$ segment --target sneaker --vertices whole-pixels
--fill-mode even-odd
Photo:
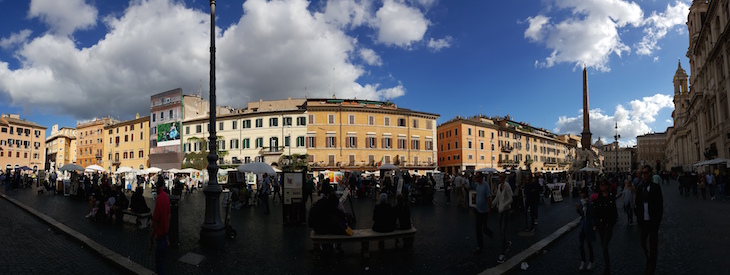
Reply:
[[[505,262],[505,256],[503,255],[499,255],[497,262],[500,263],[500,264]]]
[[[579,267],[579,271],[584,271],[585,269],[585,262],[583,261],[582,260]]]
[[[593,262],[589,262],[587,266],[586,270],[592,270],[594,266]]]

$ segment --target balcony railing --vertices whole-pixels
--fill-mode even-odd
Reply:
[[[511,152],[514,148],[510,146],[502,146],[500,147],[502,152],[507,152],[507,153]]]

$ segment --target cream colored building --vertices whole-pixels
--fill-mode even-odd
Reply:
[[[95,118],[91,120],[78,122],[76,127],[77,131],[77,155],[76,153],[77,164],[83,167],[95,164],[101,166],[104,154],[104,146],[103,142],[104,136],[104,127],[116,123],[117,120],[110,118],[105,118],[99,119]]]
[[[49,170],[55,171],[64,165],[72,163],[76,163],[76,129],[67,127],[58,128],[58,124],[53,124],[51,135],[46,140],[46,149],[47,161]]]
[[[45,165],[45,134],[46,128],[33,122],[22,119],[16,114],[1,114],[0,119],[0,169],[12,169],[25,166],[34,170],[43,170]]]
[[[687,55],[690,61],[689,90],[687,83],[688,74],[679,65],[674,77],[674,98],[675,110],[673,114],[674,125],[667,130],[666,169],[681,167],[685,172],[691,170],[694,163],[715,158],[730,158],[730,122],[729,118],[730,102],[728,96],[730,89],[729,77],[730,73],[730,39],[727,35],[730,16],[728,0],[704,1],[695,0],[690,7],[687,21],[689,40]]]
[[[637,143],[636,147],[637,149],[637,163],[641,168],[645,165],[649,165],[656,170],[669,170],[670,167],[664,167],[663,162],[665,150],[666,137],[666,133],[652,133],[639,136],[636,137]]]
[[[601,146],[600,149],[599,154],[602,158],[602,163],[604,168],[604,172],[620,172],[627,173],[631,172],[632,156],[633,148],[620,148],[618,142],[614,142]]]
[[[514,169],[530,170],[534,172],[557,172],[567,170],[574,157],[575,140],[571,143],[568,136],[558,136],[544,129],[533,127],[528,124],[512,121],[510,117],[496,118],[481,116],[466,118],[457,117],[438,126],[438,151],[439,169],[443,172],[451,174],[491,167],[499,170]]]
[[[377,170],[377,163],[392,163],[405,170],[416,171],[423,174],[425,170],[432,170],[436,168],[436,120],[440,115],[400,108],[389,102],[341,99],[307,99],[306,105],[307,117],[307,126],[306,141],[308,160],[311,170],[340,169]]]
[[[219,138],[217,142],[219,150],[227,152],[227,156],[219,157],[221,167],[233,167],[246,163],[257,161],[261,161],[280,168],[288,163],[287,156],[292,155],[304,155],[308,152],[304,142],[307,131],[305,103],[304,99],[290,99],[278,100],[249,102],[247,108],[230,114],[220,114],[216,116],[216,134]],[[207,141],[209,137],[208,126],[210,119],[206,116],[183,120],[183,149],[185,153],[199,152],[208,147]]]
[[[133,120],[118,122],[103,127],[104,135],[103,139],[104,143],[104,154],[102,166],[109,172],[114,172],[123,167],[142,170],[150,167],[149,162],[150,143],[149,138],[150,126],[150,116],[140,117],[138,113]]]

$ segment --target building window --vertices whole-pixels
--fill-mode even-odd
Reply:
[[[433,126],[432,125],[432,121],[430,120],[426,120],[426,129],[431,130]]]
[[[123,155],[123,159],[127,159],[128,157],[128,152],[124,152]]]
[[[196,127],[196,133],[201,133],[202,131],[202,125],[198,125],[194,126]]]
[[[263,146],[263,138],[260,137],[256,139],[256,143],[255,145],[256,147],[254,148],[262,148]]]
[[[156,120],[156,115],[154,112],[152,115],[152,122],[155,122]]]
[[[284,117],[283,120],[283,126],[292,126],[292,117]]]
[[[434,141],[426,139],[428,140],[425,140],[424,144],[425,148],[423,149],[428,150],[433,150],[433,142]]]
[[[187,126],[185,128],[185,134],[188,135],[190,134],[190,128],[191,127]]]
[[[245,129],[251,128],[251,120],[249,119],[247,120],[243,120],[242,123],[242,128]]]
[[[401,127],[406,127],[406,120],[403,118],[399,118],[398,121],[398,126]]]
[[[224,122],[219,122],[219,130],[222,131],[224,130]]]
[[[346,147],[349,148],[357,148],[357,138],[354,136],[351,136],[347,137],[347,142]]]
[[[335,122],[335,116],[333,114],[329,114],[328,117],[328,124],[334,124]]]
[[[309,124],[314,124],[315,122],[315,116],[313,114],[309,114],[311,115],[308,115],[309,120],[308,123]]]
[[[304,117],[297,117],[297,126],[305,126],[306,124],[306,118]]]
[[[269,126],[272,127],[278,127],[278,118],[270,118]]]
[[[326,147],[329,148],[335,148],[336,146],[336,137],[332,136],[330,136],[326,138]]]
[[[374,116],[369,116],[368,119],[368,125],[374,125]]]
[[[143,158],[144,154],[143,150],[139,150],[138,152],[138,156],[139,158]]]
[[[384,117],[384,126],[390,126],[390,118],[388,117]]]
[[[128,142],[128,135],[124,135],[124,142]]]
[[[468,146],[466,146],[470,149],[472,149],[472,141],[467,141]]]
[[[398,141],[398,149],[405,149],[406,147],[406,139],[404,138],[399,138]]]
[[[383,148],[389,149],[392,148],[392,138],[383,138]]]
[[[230,142],[230,149],[238,149],[239,147],[239,140],[237,139],[231,139]]]
[[[305,140],[304,136],[301,136],[297,137],[297,142],[296,147],[301,147],[305,146]]]
[[[256,119],[256,128],[260,128],[263,127],[263,119],[259,118],[260,119]]]
[[[307,145],[306,143],[307,148],[316,148],[316,137],[312,136],[308,136],[307,139]]]
[[[413,138],[412,143],[411,149],[416,150],[420,150],[420,141],[418,139],[414,139]]]
[[[250,140],[249,138],[245,138],[244,140],[243,138],[243,149],[249,149],[250,147]]]
[[[174,119],[173,110],[170,110],[169,113],[169,119]]]
[[[348,120],[350,125],[354,125],[355,123],[355,116],[353,115],[349,115],[348,118],[349,118]]]
[[[276,150],[278,147],[278,138],[276,137],[271,137],[270,140],[270,149],[272,150]]]
[[[367,137],[366,140],[367,144],[367,148],[376,148],[376,138],[374,137]]]
[[[412,124],[413,127],[411,128],[415,128],[414,129],[419,127],[418,122],[418,120],[417,119],[413,119]]]
[[[290,147],[291,146],[290,143],[290,136],[286,136],[285,138],[284,136],[284,146]]]
[[[160,112],[160,120],[163,121],[164,121],[164,112]]]

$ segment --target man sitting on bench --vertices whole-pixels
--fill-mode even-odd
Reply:
[[[345,213],[340,206],[340,202],[331,186],[325,186],[322,191],[326,196],[319,200],[310,208],[308,225],[313,229],[316,234],[325,234],[346,235],[346,231],[347,225],[345,221]],[[341,244],[337,244],[336,247],[339,253],[345,252],[341,249]],[[331,246],[325,246],[324,249],[331,249]]]
[[[143,188],[140,186],[138,186],[135,191],[131,197],[130,208],[132,212],[139,213],[149,213],[150,211],[143,196]]]
[[[396,216],[395,210],[388,202],[388,195],[385,193],[381,193],[379,196],[379,203],[375,206],[373,216],[373,222],[372,230],[376,232],[387,233],[395,231],[396,227]],[[384,249],[384,241],[380,239],[379,243],[379,247],[381,250]]]

